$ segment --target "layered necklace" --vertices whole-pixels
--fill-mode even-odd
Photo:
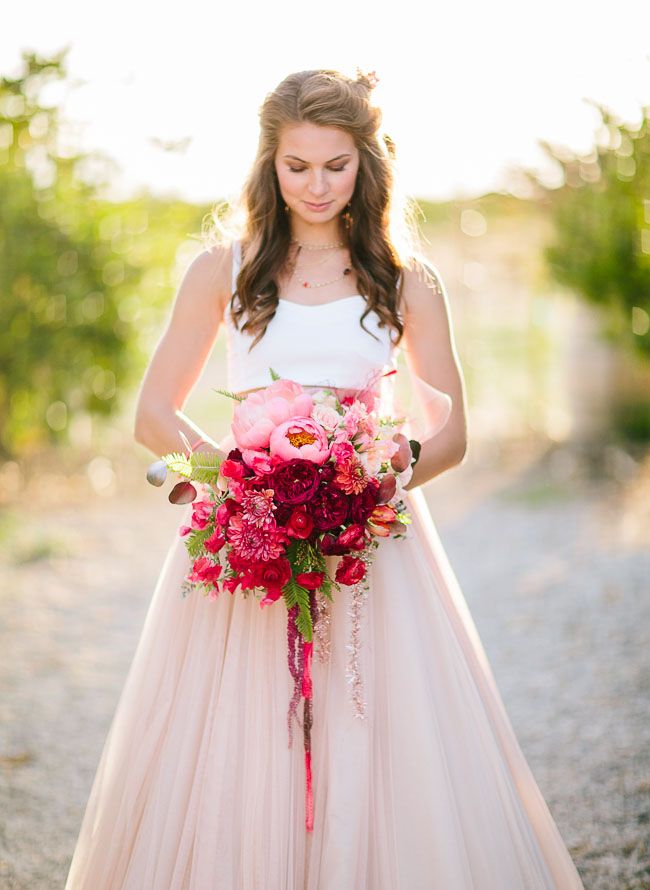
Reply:
[[[341,280],[352,272],[351,267],[345,266],[343,273],[335,278],[322,282],[317,283],[309,282],[298,273],[298,269],[303,268],[308,269],[312,269],[324,264],[330,258],[327,256],[321,261],[306,267],[299,267],[297,263],[301,250],[330,250],[339,248],[344,246],[343,242],[323,243],[302,242],[295,238],[291,238],[292,242],[298,245],[295,257],[292,266],[292,275],[295,276],[302,286],[306,288],[314,288],[323,287]]]

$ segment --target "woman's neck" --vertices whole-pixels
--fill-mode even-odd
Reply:
[[[300,242],[307,244],[320,244],[340,242],[346,243],[345,230],[340,220],[339,215],[333,219],[321,224],[313,224],[305,222],[301,220],[292,219],[291,232],[292,238]]]

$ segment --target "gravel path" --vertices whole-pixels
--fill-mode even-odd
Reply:
[[[498,473],[485,471],[471,459],[425,488],[440,534],[479,630],[518,739],[583,878],[586,890],[628,890],[650,887],[650,749],[648,631],[650,624],[650,553],[647,481],[640,465],[614,459],[618,476],[598,483],[577,471],[573,456],[560,452],[539,460],[510,461]],[[145,486],[140,500],[96,502],[85,508],[62,507],[42,513],[5,511],[0,517],[8,547],[0,565],[0,889],[5,890],[52,890],[62,888],[97,762],[164,555],[174,537],[178,514],[158,492]]]

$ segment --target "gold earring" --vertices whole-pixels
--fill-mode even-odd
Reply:
[[[288,212],[289,210],[289,208],[287,204],[285,202],[284,207],[285,212]]]

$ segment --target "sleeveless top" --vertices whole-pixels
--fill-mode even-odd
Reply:
[[[379,317],[374,310],[365,317],[363,324],[377,339],[361,327],[359,320],[365,308],[365,297],[358,294],[315,305],[306,305],[279,298],[276,311],[261,339],[248,351],[254,336],[237,329],[230,315],[230,304],[225,311],[228,390],[236,392],[269,385],[273,381],[269,367],[283,377],[291,379],[303,385],[362,388],[376,369],[395,369],[400,348],[392,343],[393,328],[379,326]],[[241,264],[241,244],[235,239],[232,246],[232,275],[231,294],[236,291],[236,280]]]

